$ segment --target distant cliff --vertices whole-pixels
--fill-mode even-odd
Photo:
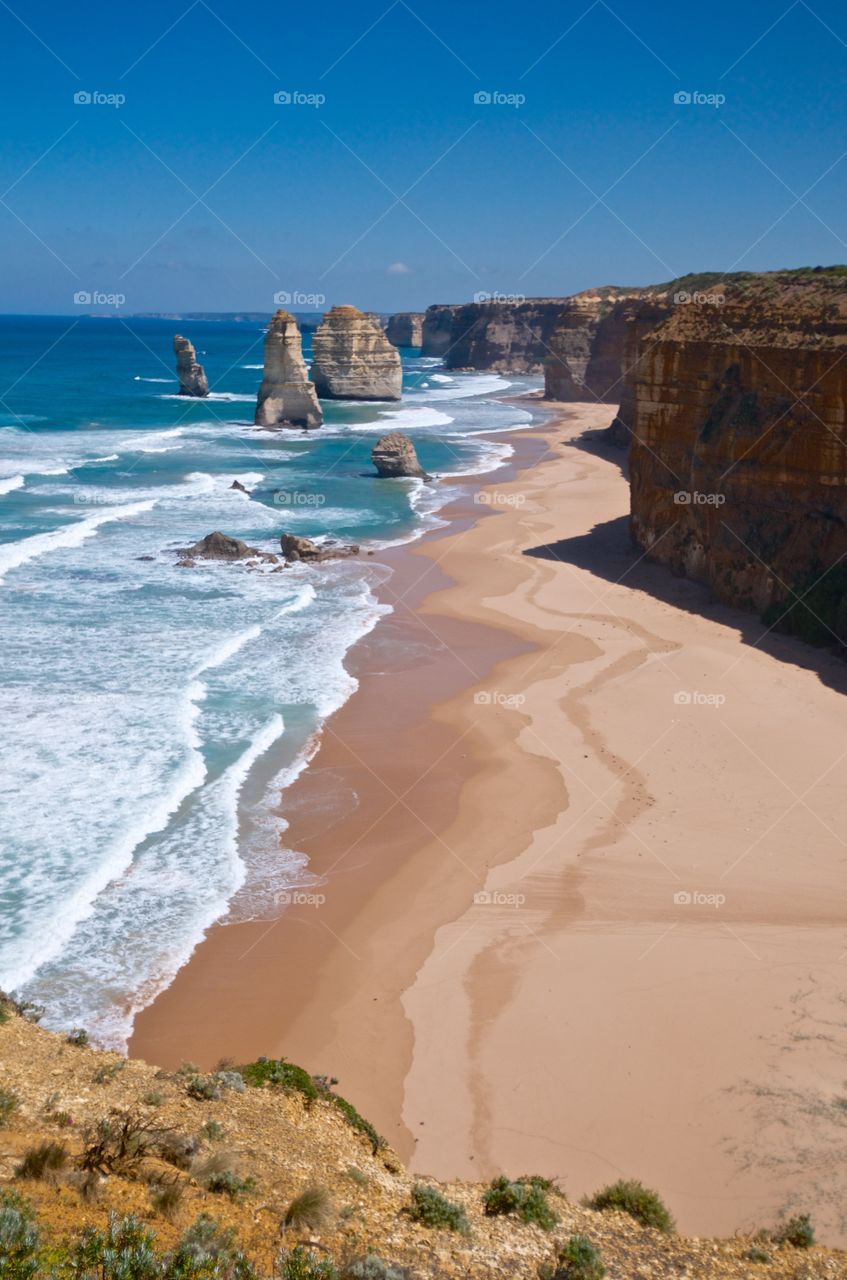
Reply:
[[[424,314],[422,355],[442,356],[446,367],[452,369],[489,370],[518,373],[541,373],[549,350],[549,343],[560,313],[567,300],[563,298],[543,298],[518,302],[492,301],[453,306],[432,306]]]
[[[631,431],[631,524],[634,540],[654,559],[710,585],[721,600],[764,611],[766,620],[821,644],[847,638],[847,267],[697,278],[667,287],[693,300],[670,306],[664,319],[655,322],[656,297],[630,316],[630,355],[634,366],[627,377],[620,418]]]
[[[389,317],[385,330],[388,340],[397,347],[407,347],[414,348],[422,346],[423,336],[423,313],[397,313]]]

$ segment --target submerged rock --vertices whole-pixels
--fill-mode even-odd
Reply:
[[[173,342],[174,352],[177,358],[177,373],[180,384],[179,395],[201,398],[206,397],[209,393],[208,380],[202,365],[197,362],[195,348],[189,340],[180,335],[175,335]]]
[[[231,537],[219,531],[214,531],[192,546],[181,550],[177,553],[182,557],[180,565],[190,562],[196,558],[211,560],[235,561],[257,558],[262,561],[276,563],[278,558],[271,554],[250,546],[239,539]]]
[[[319,397],[335,399],[399,400],[402,392],[402,368],[399,354],[375,320],[351,306],[335,306],[327,313],[314,335],[313,344],[314,355],[311,373]]]
[[[391,478],[402,477],[431,478],[421,467],[412,441],[401,432],[392,431],[379,439],[372,450],[372,460],[380,477]]]
[[[250,491],[239,481],[237,479],[233,481],[230,487],[232,490],[236,490],[245,494],[249,494]]]
[[[298,427],[309,430],[319,427],[323,419],[314,384],[310,381],[302,352],[301,335],[294,317],[285,310],[278,310],[272,319],[264,341],[264,375],[258,394],[255,421],[256,425],[267,427]]]
[[[359,545],[340,545],[332,543],[320,545],[307,538],[291,534],[282,534],[280,539],[282,552],[287,562],[303,561],[308,562],[318,562],[336,558],[342,558],[357,555],[359,551]]]

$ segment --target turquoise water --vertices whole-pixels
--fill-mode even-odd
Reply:
[[[47,1005],[49,1026],[85,1025],[103,1043],[124,1046],[134,1014],[167,985],[214,920],[268,917],[280,891],[312,880],[303,854],[284,847],[285,820],[276,816],[280,792],[307,762],[321,724],[356,688],[343,663],[346,652],[386,611],[374,591],[387,572],[378,549],[416,536],[436,521],[442,486],[375,478],[368,454],[378,434],[394,427],[409,431],[424,467],[436,476],[484,473],[505,462],[510,447],[479,435],[528,424],[531,413],[493,398],[536,385],[491,375],[447,375],[439,363],[404,351],[404,397],[400,405],[325,403],[326,424],[317,433],[259,432],[252,425],[264,333],[259,325],[136,320],[0,317],[0,663],[2,842],[0,846],[0,986]],[[272,551],[282,531],[361,542],[375,557],[273,574],[225,564],[178,569],[176,552],[216,528]],[[178,330],[194,341],[213,390],[207,401],[178,398],[170,342]],[[230,488],[236,478],[251,491],[249,497]]]

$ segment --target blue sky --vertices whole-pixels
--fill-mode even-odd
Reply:
[[[234,0],[149,0],[143,5],[2,0],[0,28],[6,119],[0,151],[0,310],[72,314],[77,291],[124,295],[123,311],[272,309],[279,291],[388,311],[470,299],[478,292],[555,296],[602,283],[642,284],[694,270],[760,269],[847,261],[847,110],[847,12],[833,0],[717,3],[696,7],[656,0],[581,0],[518,6],[498,0],[363,0],[359,3],[237,5]],[[78,94],[124,95],[124,104],[73,101]],[[674,101],[679,94],[723,95],[723,104]],[[313,100],[274,103],[278,92]]]

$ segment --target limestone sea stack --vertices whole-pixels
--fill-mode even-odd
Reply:
[[[330,399],[397,400],[402,396],[402,367],[398,352],[375,321],[353,306],[335,306],[325,315],[314,336],[311,374],[319,396]]]
[[[386,335],[389,341],[396,347],[421,348],[423,341],[423,323],[424,317],[422,313],[400,313],[390,316],[386,329]]]
[[[201,398],[208,396],[209,392],[208,380],[202,365],[197,362],[195,347],[189,340],[180,335],[175,335],[173,342],[174,352],[177,358],[177,373],[180,385],[179,395]]]
[[[264,375],[258,394],[255,424],[264,427],[297,427],[309,430],[319,427],[324,420],[314,385],[310,380],[303,356],[300,332],[294,317],[281,308],[273,316],[264,341]]]
[[[388,478],[411,477],[425,479],[431,478],[421,467],[412,441],[401,432],[393,431],[380,438],[373,448],[371,456],[380,477]]]

